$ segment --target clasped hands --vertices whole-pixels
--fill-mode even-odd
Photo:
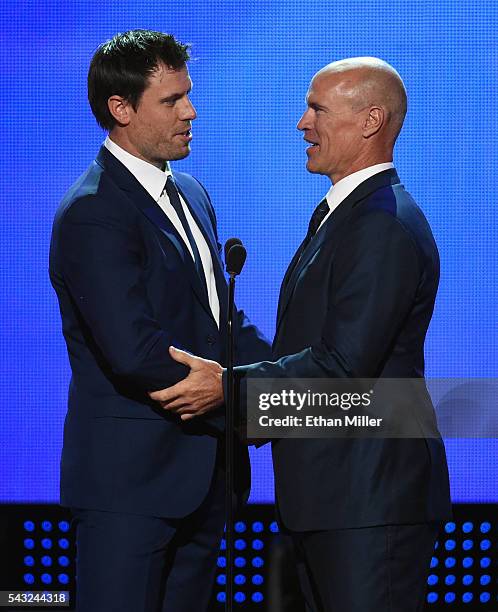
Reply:
[[[160,403],[163,408],[179,415],[181,419],[185,421],[206,413],[222,405],[224,401],[222,378],[223,369],[221,365],[214,361],[197,357],[177,348],[170,346],[169,351],[171,357],[176,361],[190,367],[190,372],[186,378],[171,387],[149,393],[150,398]]]

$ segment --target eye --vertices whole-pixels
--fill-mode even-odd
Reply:
[[[166,106],[171,107],[175,106],[176,103],[182,96],[177,95],[166,98],[161,99],[161,103],[165,104]]]

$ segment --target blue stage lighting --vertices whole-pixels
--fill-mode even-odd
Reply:
[[[35,527],[35,525],[33,521],[25,521],[24,524],[24,528],[25,530],[30,532],[34,531]]]
[[[27,549],[31,550],[34,548],[35,544],[33,539],[31,538],[27,538],[25,539],[24,540],[24,547]]]
[[[491,529],[491,524],[488,522],[483,522],[482,524],[481,522],[480,529],[481,533],[488,533]]]
[[[473,594],[469,592],[467,592],[463,594],[462,599],[463,603],[467,603],[471,602],[473,598]]]
[[[253,584],[258,586],[262,584],[264,580],[262,575],[258,574],[256,574],[252,576],[252,582]]]
[[[472,584],[473,582],[473,576],[468,574],[465,574],[462,579],[462,583],[466,586],[468,586]]]
[[[236,525],[234,526],[235,530],[237,533],[241,533],[245,532],[246,528],[246,526],[244,522],[240,521],[234,524]]]
[[[447,592],[445,596],[445,602],[447,603],[451,603],[455,601],[455,594],[452,592]]]
[[[44,538],[41,542],[42,547],[47,550],[51,549],[52,547],[52,540],[49,538]]]
[[[462,564],[464,568],[471,568],[474,562],[473,558],[469,557],[465,557],[462,561]]]
[[[236,567],[240,568],[245,567],[246,563],[246,559],[242,557],[236,557],[234,563]]]
[[[431,570],[432,569],[437,567],[439,563],[438,559],[436,557],[432,557],[430,565]]]
[[[259,539],[255,539],[252,543],[252,548],[255,550],[259,550],[263,549],[264,545],[263,541]]]
[[[217,595],[217,601],[221,603],[225,603],[226,599],[226,594],[223,592],[219,592]]]
[[[58,562],[60,566],[65,567],[69,566],[70,561],[68,557],[64,555],[58,557]]]
[[[488,550],[491,546],[491,541],[487,539],[481,541],[480,546],[481,550],[486,551],[484,550]]]
[[[262,593],[258,592],[256,592],[252,594],[252,601],[255,603],[259,603],[263,601],[263,597]]]
[[[67,574],[63,573],[62,573],[58,575],[58,580],[60,584],[64,584],[64,585],[68,584],[69,580],[69,576]]]
[[[262,532],[264,528],[263,523],[259,521],[257,521],[252,524],[252,528],[253,532],[258,533]]]
[[[234,580],[235,584],[240,585],[241,585],[245,584],[246,580],[246,578],[244,575],[240,574],[239,574],[235,576]]]
[[[455,540],[448,540],[445,542],[445,546],[446,550],[450,551],[455,549],[456,545],[456,544]]]
[[[472,522],[465,522],[462,526],[462,531],[465,533],[469,533],[473,530],[474,526]]]
[[[252,563],[253,567],[257,567],[258,568],[263,566],[264,564],[264,562],[262,558],[260,557],[254,557],[252,561]]]
[[[456,559],[452,557],[448,557],[445,561],[445,565],[447,568],[451,568],[455,566],[456,562]]]
[[[33,556],[29,555],[24,557],[24,565],[31,567],[33,566],[35,562]]]
[[[60,521],[58,524],[59,530],[63,532],[68,532],[70,528],[70,525],[68,521]]]
[[[456,528],[456,526],[454,522],[447,522],[445,526],[445,532],[449,534],[454,532]]]
[[[222,556],[218,557],[217,564],[218,567],[222,568],[226,567],[226,561],[225,557],[220,557]]]
[[[470,550],[473,548],[474,544],[473,540],[472,540],[466,539],[468,540],[464,540],[462,544],[462,548],[465,550]]]
[[[484,557],[480,560],[480,564],[481,568],[487,568],[489,567],[491,563],[491,559],[488,557]]]
[[[42,573],[41,579],[44,584],[51,584],[52,582],[52,577],[50,574],[44,573],[43,575]]]
[[[491,577],[488,575],[482,575],[480,578],[480,583],[482,586],[486,586],[490,584],[491,580]]]
[[[220,549],[222,550],[226,550],[226,541],[224,537],[221,541],[220,545]]]
[[[447,575],[445,579],[445,584],[449,586],[454,584],[456,580],[455,576],[450,574],[451,575]]]
[[[41,558],[41,562],[44,567],[50,567],[52,564],[52,559],[50,556],[46,555],[45,555]]]
[[[43,531],[48,532],[50,532],[51,531],[53,527],[51,522],[49,521],[43,521],[41,525]]]
[[[490,598],[490,594],[487,592],[483,592],[482,594],[481,592],[480,599],[481,603],[485,603],[489,602]]]
[[[245,540],[241,539],[237,539],[235,542],[235,549],[238,550],[243,550],[246,548],[246,544]]]
[[[226,576],[225,574],[222,574],[218,575],[216,580],[219,585],[225,585],[226,583]]]
[[[59,538],[58,544],[61,549],[68,549],[70,545],[69,540],[66,538],[61,538],[60,540]]]
[[[427,602],[430,604],[437,602],[438,598],[438,594],[434,592],[430,592],[427,596]]]
[[[24,574],[23,579],[25,583],[30,585],[34,583],[35,580],[33,575],[29,573],[25,573],[27,574]]]
[[[236,592],[234,596],[234,600],[238,603],[242,603],[245,601],[246,597],[244,593],[240,592]]]
[[[427,580],[427,584],[431,586],[436,585],[438,582],[438,576],[434,574],[429,575],[429,576]]]
[[[278,533],[279,531],[278,525],[277,522],[273,521],[270,526],[270,531],[273,533]]]

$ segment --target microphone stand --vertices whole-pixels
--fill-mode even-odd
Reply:
[[[227,386],[226,409],[226,520],[225,532],[226,552],[226,611],[232,612],[233,608],[234,572],[233,558],[234,554],[234,525],[234,431],[235,427],[234,408],[234,340],[233,325],[235,282],[235,278],[241,271],[246,259],[246,251],[239,239],[231,238],[225,245],[226,268],[229,275],[228,294],[227,339]]]
[[[233,348],[234,343],[233,332],[233,317],[235,286],[235,273],[230,273],[228,292],[228,317],[227,326],[228,336],[227,359],[227,385],[226,418],[226,531],[225,535],[226,547],[226,612],[232,612],[233,606],[233,588],[234,578],[233,555],[233,535],[234,509],[233,502],[234,480],[234,446],[233,442],[234,430],[234,389],[233,366]]]

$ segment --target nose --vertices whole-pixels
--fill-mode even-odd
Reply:
[[[188,120],[193,121],[197,116],[197,112],[191,101],[189,97],[186,97],[181,109],[180,118],[182,120]]]
[[[297,127],[298,130],[303,131],[311,128],[311,115],[309,107],[303,114],[300,119],[296,127]]]

